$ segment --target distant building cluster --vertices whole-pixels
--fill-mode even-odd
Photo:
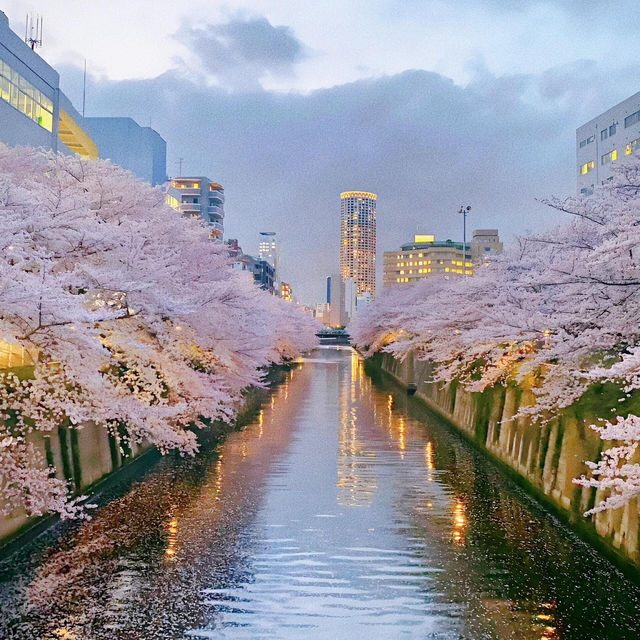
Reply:
[[[294,302],[293,293],[291,285],[285,282],[278,284],[277,260],[278,249],[276,236],[275,232],[260,232],[259,255],[255,256],[243,253],[237,239],[230,239],[225,242],[230,256],[234,262],[234,269],[246,272],[251,275],[256,285],[274,295],[278,295],[287,301]],[[264,240],[265,236],[269,240]]]
[[[472,241],[464,247],[463,243],[455,242],[451,240],[436,241],[434,235],[416,235],[413,242],[403,244],[398,251],[385,252],[383,260],[383,287],[405,284],[411,284],[423,279],[439,276],[449,277],[472,276],[476,265],[482,264],[486,257],[502,253],[503,245],[499,238],[498,229],[474,230]]]

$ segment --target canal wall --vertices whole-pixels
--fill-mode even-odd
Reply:
[[[640,505],[637,498],[616,510],[607,510],[585,519],[583,514],[602,499],[602,493],[593,488],[582,488],[572,480],[586,472],[585,461],[596,461],[605,444],[590,427],[609,405],[614,406],[618,397],[608,385],[595,386],[583,399],[544,425],[532,424],[531,418],[526,416],[515,417],[519,409],[533,404],[533,392],[525,387],[516,385],[498,386],[477,394],[467,391],[454,382],[446,384],[432,382],[432,363],[416,360],[410,355],[403,362],[380,352],[366,361],[369,370],[381,370],[407,388],[415,389],[415,395],[433,411],[441,416],[492,457],[530,493],[548,505],[580,534],[616,559],[622,568],[629,567],[635,574],[640,568]]]
[[[150,443],[134,444],[121,441],[103,427],[88,423],[79,428],[60,427],[57,431],[46,435],[37,432],[31,436],[31,441],[37,448],[50,466],[55,467],[55,476],[67,482],[74,495],[95,495],[109,484],[151,465],[161,456]],[[57,516],[31,517],[21,508],[0,516],[0,556],[5,555],[28,539],[50,526],[57,520]],[[206,427],[197,431],[200,442],[207,443],[218,441],[228,433],[249,422],[259,409],[267,392],[264,388],[251,387],[245,390],[235,421],[230,424],[219,422],[207,423]],[[291,367],[287,365],[271,366],[265,381],[271,386],[281,382],[285,374]]]

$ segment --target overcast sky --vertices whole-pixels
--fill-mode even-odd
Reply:
[[[175,176],[182,156],[184,173],[203,174],[224,184],[226,197],[225,237],[238,237],[246,252],[256,252],[258,230],[275,230],[281,238],[282,274],[303,302],[322,301],[325,275],[338,270],[339,192],[358,188],[378,192],[378,256],[411,239],[415,231],[461,240],[462,224],[455,212],[461,204],[472,204],[470,227],[497,227],[505,239],[561,221],[535,199],[575,191],[575,128],[640,89],[637,28],[640,6],[637,0],[351,0],[315,2],[288,1],[114,0],[99,3],[82,0],[48,0],[44,3],[4,0],[3,7],[15,32],[23,34],[26,11],[39,10],[44,17],[44,44],[39,53],[60,72],[63,90],[80,107],[84,58],[88,66],[87,116],[129,116],[157,130],[168,143],[168,173]]]

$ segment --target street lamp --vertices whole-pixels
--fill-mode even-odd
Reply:
[[[457,213],[463,214],[463,275],[466,279],[467,272],[466,267],[466,217],[471,209],[471,205],[461,206]]]

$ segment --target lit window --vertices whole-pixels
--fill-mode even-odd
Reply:
[[[588,162],[583,164],[580,168],[580,173],[583,175],[587,174],[587,173],[593,169],[594,169],[595,165],[594,161],[590,161]]]
[[[53,131],[53,102],[27,81],[6,63],[0,60],[0,98],[7,102],[48,131]]]
[[[626,155],[630,155],[631,153],[640,149],[640,138],[637,138],[626,145],[625,149],[625,153]]]
[[[612,150],[612,151],[601,156],[601,164],[603,165],[608,164],[617,160],[617,149]]]

